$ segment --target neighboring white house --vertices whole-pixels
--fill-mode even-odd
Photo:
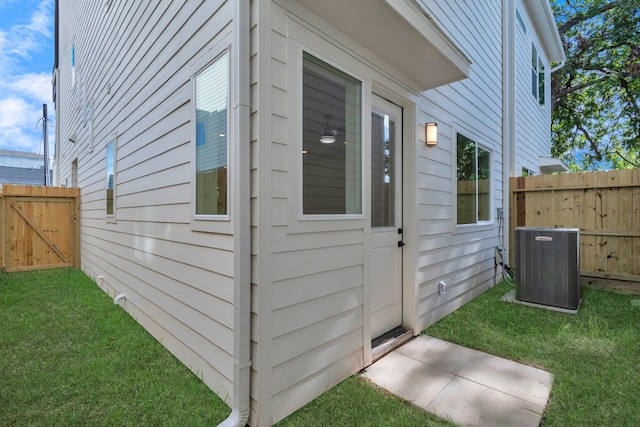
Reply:
[[[495,259],[500,231],[499,209],[508,210],[508,178],[528,170],[542,173],[540,158],[550,156],[550,69],[565,59],[548,0],[432,1],[420,0],[228,0],[133,2],[70,0],[56,3],[56,56],[53,79],[57,116],[55,182],[81,187],[81,268],[112,296],[124,294],[118,303],[232,407],[238,424],[272,425],[389,350],[375,339],[390,331],[397,341],[414,335],[496,284],[501,273]],[[433,143],[429,123],[437,124],[437,147]]]
[[[43,185],[45,180],[45,173],[44,156],[36,153],[8,150],[0,150],[0,184],[39,185]],[[49,179],[52,176],[51,169],[49,169]]]

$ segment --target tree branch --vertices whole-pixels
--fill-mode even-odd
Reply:
[[[607,77],[603,77],[598,79],[568,87],[559,91],[558,93],[558,97],[562,97],[574,92],[578,91],[597,84],[602,82],[608,79],[608,75]]]
[[[636,163],[636,162],[630,160],[626,157],[617,149],[615,149],[614,152],[627,163],[635,168],[640,167],[640,163]]]
[[[618,6],[619,1],[614,1],[603,6],[599,8],[590,9],[585,13],[579,13],[575,15],[572,19],[570,19],[558,28],[560,34],[563,35],[570,29],[576,25],[612,9]]]

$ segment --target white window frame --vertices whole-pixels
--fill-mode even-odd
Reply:
[[[545,94],[547,85],[546,76],[546,65],[540,54],[540,51],[534,42],[531,42],[531,73],[530,77],[531,85],[531,94],[541,107],[544,108],[546,104]],[[536,60],[534,65],[534,55]],[[535,75],[535,82],[534,79],[534,73]]]
[[[193,147],[191,151],[191,215],[190,226],[193,231],[217,233],[232,233],[233,197],[234,186],[232,168],[234,167],[231,149],[235,139],[232,122],[233,118],[233,87],[234,83],[233,72],[233,58],[234,52],[230,36],[226,36],[215,44],[203,55],[194,61],[190,69],[191,99],[192,103],[191,112],[191,138]],[[228,82],[227,93],[227,213],[223,215],[205,215],[196,213],[196,136],[197,132],[195,103],[196,97],[196,77],[224,55],[228,55],[227,84]]]
[[[95,115],[94,108],[94,103],[92,99],[88,104],[87,111],[87,120],[89,127],[89,151],[93,153],[94,147],[94,113]]]
[[[71,46],[71,56],[70,60],[71,66],[71,88],[73,89],[75,88],[76,80],[76,55],[75,42],[73,42]]]
[[[108,191],[107,184],[108,186],[108,176],[106,177],[107,183],[105,190],[105,216],[106,222],[111,223],[116,223],[117,201],[117,133],[114,132],[112,136],[108,140],[105,145],[105,173],[108,173],[107,165],[108,163],[108,159],[107,157],[108,153],[107,149],[110,144],[113,144],[113,178],[112,182],[113,186],[112,191],[112,213],[108,213],[107,208],[107,198],[106,191]]]
[[[492,226],[494,222],[493,209],[495,203],[494,198],[494,181],[495,177],[494,156],[494,150],[489,146],[481,142],[482,140],[478,135],[464,128],[453,126],[452,129],[452,189],[452,217],[454,229],[460,231],[471,229],[476,230],[480,227]],[[458,189],[457,164],[458,166],[457,150],[457,139],[458,133],[472,141],[476,144],[476,160],[478,156],[478,147],[489,154],[489,206],[488,210],[489,220],[478,220],[477,215],[477,204],[475,209],[476,215],[476,219],[475,223],[458,224]],[[476,177],[476,196],[478,189]],[[476,197],[476,203],[478,203],[478,197]]]
[[[298,49],[297,72],[297,80],[296,89],[298,92],[298,117],[296,120],[297,135],[296,139],[297,143],[296,147],[297,188],[296,197],[298,198],[297,209],[298,214],[297,217],[299,221],[312,221],[317,222],[322,221],[357,220],[363,220],[365,217],[365,192],[364,185],[365,181],[364,152],[364,146],[365,136],[369,134],[365,132],[365,127],[369,122],[365,120],[365,110],[371,107],[365,96],[365,92],[370,90],[362,77],[309,48],[301,45]],[[338,70],[360,82],[360,87],[361,91],[360,96],[360,127],[360,213],[348,214],[304,214],[303,201],[304,197],[303,178],[303,98],[303,81],[304,55],[305,53],[312,56],[330,66]]]

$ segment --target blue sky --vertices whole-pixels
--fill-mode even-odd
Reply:
[[[54,107],[51,96],[51,80],[54,57],[54,0],[0,0],[0,149],[34,152],[42,154],[44,150],[42,144],[42,126],[39,122],[42,116],[42,103],[48,104],[50,157],[53,157],[54,137]]]

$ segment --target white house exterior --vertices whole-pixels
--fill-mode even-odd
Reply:
[[[497,283],[501,275],[495,259],[500,230],[498,207],[508,211],[508,178],[526,169],[541,173],[540,158],[550,155],[549,71],[564,58],[548,0],[493,0],[488,2],[404,0],[227,0],[132,2],[70,0],[56,3],[56,59],[53,79],[57,121],[55,183],[81,187],[81,268],[112,296],[122,295],[118,303],[234,409],[232,422],[264,426],[278,421],[385,353],[385,347],[372,348],[374,339],[400,327],[411,337]],[[533,86],[532,45],[539,56],[542,83]],[[437,123],[437,147],[427,146],[425,123]],[[532,93],[542,87],[544,102]]]

